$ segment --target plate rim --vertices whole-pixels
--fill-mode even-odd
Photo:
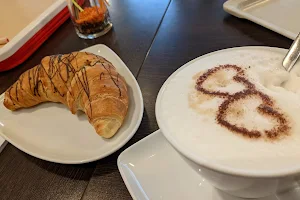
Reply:
[[[56,163],[65,164],[82,164],[92,162],[106,157],[114,153],[121,148],[134,136],[140,125],[143,117],[144,109],[144,103],[142,94],[141,89],[136,79],[132,73],[126,65],[116,53],[111,49],[105,45],[103,44],[98,44],[86,48],[79,51],[89,51],[90,48],[98,48],[96,47],[107,49],[121,64],[124,68],[129,74],[129,77],[134,80],[133,81],[137,87],[138,99],[140,100],[141,104],[139,109],[141,110],[139,113],[138,119],[131,133],[123,140],[115,146],[115,147],[104,153],[99,156],[96,156],[88,159],[80,160],[68,160],[66,161],[58,159],[48,158],[47,157],[33,152],[26,149],[12,141],[0,130],[0,136],[17,148],[27,154],[40,159]],[[4,99],[4,96],[5,92],[3,92],[0,96],[0,100]],[[0,126],[4,126],[3,125],[0,121]],[[94,53],[98,56],[100,54]]]
[[[129,182],[126,175],[125,174],[124,169],[123,171],[121,164],[122,166],[121,160],[124,155],[129,151],[134,148],[138,145],[140,145],[147,140],[152,139],[150,138],[154,137],[160,133],[161,133],[162,136],[165,137],[161,130],[159,129],[151,133],[147,136],[140,140],[135,143],[121,152],[117,159],[117,166],[123,180],[123,181],[127,188],[130,194],[134,200],[137,200],[137,198],[134,191]],[[167,142],[169,141],[166,138]]]

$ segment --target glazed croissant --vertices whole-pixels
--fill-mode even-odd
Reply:
[[[123,77],[119,75],[113,65],[102,57],[90,53],[82,52],[73,52],[72,54],[48,56],[42,59],[41,63],[33,68],[23,73],[19,78],[5,93],[4,106],[11,110],[15,110],[22,108],[30,107],[46,101],[56,102],[60,102],[67,106],[74,115],[79,110],[85,112],[88,117],[89,121],[94,127],[98,134],[105,138],[110,138],[115,134],[122,124],[127,112],[128,106],[128,96],[126,83]]]

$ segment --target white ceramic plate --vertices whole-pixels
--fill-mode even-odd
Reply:
[[[300,15],[299,9],[300,9],[300,0],[229,0],[224,3],[223,7],[225,11],[237,17],[247,19],[287,37],[294,40],[300,31],[299,21]]]
[[[231,196],[214,188],[185,162],[181,156],[168,142],[163,135],[160,130],[159,130],[133,145],[121,153],[118,159],[118,167],[124,181],[133,199],[138,200],[183,200],[185,199],[190,200],[247,200],[245,199]],[[300,200],[300,190],[299,186],[286,192],[259,199],[252,199],[255,200]]]
[[[122,126],[114,137],[110,139],[104,139],[97,135],[92,125],[90,125],[85,114],[81,112],[74,116],[64,105],[56,103],[44,103],[34,107],[12,112],[7,109],[3,106],[3,94],[0,98],[0,135],[9,142],[21,150],[31,155],[44,160],[60,163],[71,164],[76,164],[89,162],[103,158],[113,153],[124,145],[135,133],[141,122],[143,114],[143,101],[141,91],[136,80],[130,71],[119,57],[110,49],[104,45],[96,45],[83,50],[89,52],[103,56],[115,66],[117,70],[126,80],[128,87],[130,101],[129,108],[126,118]]]

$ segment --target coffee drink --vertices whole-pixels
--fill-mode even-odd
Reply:
[[[243,170],[274,170],[287,168],[300,163],[300,69],[288,74],[281,65],[282,53],[262,51],[237,51],[225,52],[206,57],[190,64],[178,71],[168,82],[162,95],[160,108],[161,118],[174,139],[182,146],[194,155],[208,161],[217,163],[227,167]]]

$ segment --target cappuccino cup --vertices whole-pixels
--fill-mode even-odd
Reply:
[[[157,97],[156,106],[156,116],[158,124],[164,135],[171,144],[200,175],[205,178],[216,188],[232,195],[245,198],[256,198],[263,197],[295,187],[300,171],[300,115],[300,75],[300,66],[295,66],[293,72],[287,73],[280,63],[288,50],[268,47],[238,47],[214,52],[200,57],[187,63],[172,74],[163,85]]]

